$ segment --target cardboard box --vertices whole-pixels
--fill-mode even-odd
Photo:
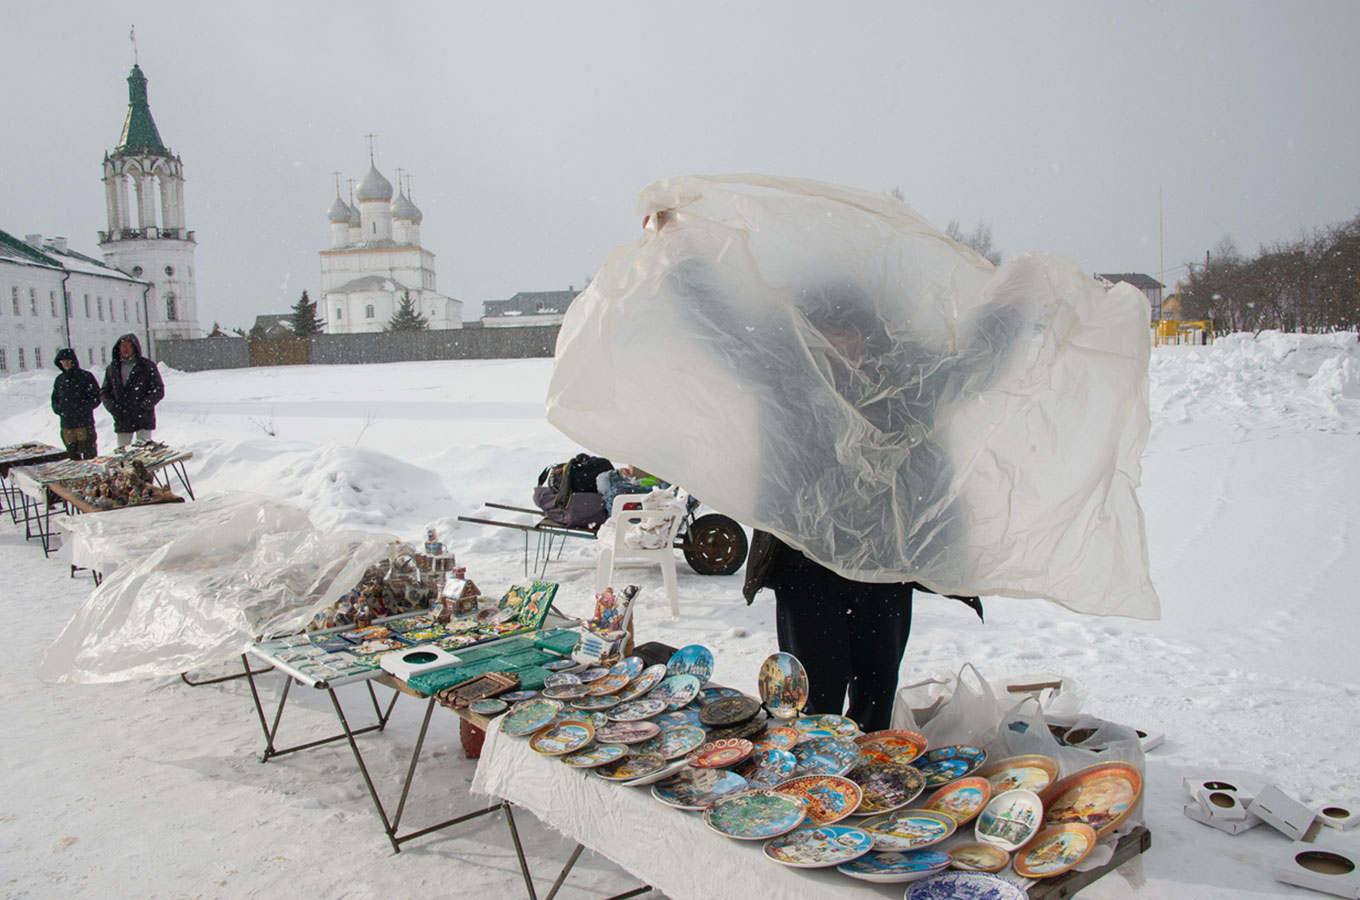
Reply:
[[[1360,799],[1353,799],[1348,801],[1333,803],[1323,803],[1315,809],[1319,822],[1328,827],[1344,831],[1356,826],[1360,821]]]
[[[1198,804],[1207,815],[1222,821],[1236,821],[1245,819],[1248,815],[1248,806],[1254,798],[1235,791],[1211,790],[1205,789],[1198,792],[1196,798]]]
[[[1360,900],[1360,861],[1355,850],[1331,845],[1295,841],[1288,851],[1277,859],[1273,867],[1275,880],[1355,900]]]
[[[1267,823],[1295,841],[1305,841],[1314,838],[1319,827],[1314,812],[1300,802],[1287,795],[1275,785],[1266,785],[1248,805],[1249,812],[1260,817]]]
[[[1200,803],[1196,802],[1185,805],[1183,809],[1185,815],[1193,820],[1225,832],[1231,835],[1236,835],[1262,824],[1262,820],[1258,817],[1249,813],[1243,818],[1230,820],[1216,817],[1204,811]]]

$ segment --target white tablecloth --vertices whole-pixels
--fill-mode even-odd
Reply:
[[[557,758],[540,755],[529,749],[527,739],[502,736],[496,720],[488,731],[472,786],[474,792],[504,799],[535,814],[542,822],[608,858],[639,879],[676,900],[844,900],[848,897],[901,899],[907,885],[877,885],[849,878],[831,869],[793,869],[763,857],[761,841],[738,841],[715,833],[705,826],[700,813],[682,811],[662,804],[651,796],[649,787],[624,787],[562,764]]]

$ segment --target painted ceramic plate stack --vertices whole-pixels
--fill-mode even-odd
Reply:
[[[699,768],[733,768],[752,754],[753,746],[749,740],[739,739],[724,739],[706,743],[691,751],[687,756],[690,765]]]
[[[800,733],[794,728],[790,726],[768,726],[762,735],[758,739],[753,741],[758,749],[775,749],[789,751],[797,744]]]
[[[563,707],[560,701],[548,699],[532,699],[518,704],[508,711],[500,721],[502,733],[514,737],[525,737],[537,731],[550,722]]]
[[[810,775],[793,778],[779,784],[775,790],[804,799],[807,803],[809,821],[819,825],[831,824],[849,816],[859,805],[862,799],[862,793],[858,785],[844,777],[829,775]]]
[[[758,688],[761,701],[772,717],[779,719],[795,719],[806,703],[809,692],[807,673],[801,662],[791,654],[779,652],[771,655],[763,662],[758,674]]]
[[[637,744],[647,740],[659,734],[660,728],[654,722],[641,721],[637,722],[611,722],[596,729],[596,739],[603,743]]]
[[[670,778],[652,785],[651,793],[656,799],[667,805],[682,809],[702,810],[721,797],[747,789],[747,784],[744,778],[728,770],[718,769],[698,769],[686,768]]]
[[[677,710],[689,703],[697,696],[700,686],[699,679],[695,676],[687,674],[669,675],[649,693],[649,698],[663,701],[670,710]]]
[[[944,813],[953,817],[961,825],[971,820],[981,812],[991,798],[991,785],[986,779],[974,776],[954,781],[935,791],[920,805],[925,809]]]
[[[1097,841],[1095,830],[1088,825],[1081,823],[1068,823],[1061,825],[1051,826],[1038,833],[1030,842],[1016,851],[1012,864],[1017,874],[1029,878],[1042,878],[1051,877],[1067,871],[1079,863],[1091,852]]]
[[[664,702],[647,698],[643,698],[623,702],[607,711],[606,715],[611,721],[628,722],[639,721],[653,717],[665,711],[666,707]]]
[[[924,736],[916,732],[901,730],[883,730],[869,733],[853,739],[860,748],[862,758],[870,762],[911,764],[926,751],[927,741]]]
[[[1017,789],[998,794],[990,800],[979,816],[974,827],[975,838],[979,841],[993,844],[1007,851],[1013,851],[1030,840],[1043,823],[1043,805],[1038,795],[1029,790]]]
[[[905,852],[871,852],[849,862],[838,865],[837,870],[851,877],[874,883],[899,883],[916,881],[943,871],[949,867],[951,862],[951,854],[930,850]]]
[[[920,795],[924,787],[924,777],[920,771],[909,765],[898,763],[862,762],[845,775],[860,786],[863,793],[863,799],[855,815],[877,815],[905,807]]]
[[[654,737],[638,745],[637,751],[655,753],[670,761],[683,757],[703,745],[706,740],[706,734],[701,727],[683,725],[663,730]]]
[[[951,858],[951,866],[958,870],[994,873],[1002,871],[1010,861],[1009,853],[997,845],[980,841],[951,845],[948,849]]]
[[[1088,767],[1071,774],[1046,790],[1041,796],[1045,805],[1045,820],[1047,824],[1065,824],[1069,822],[1081,822],[1095,829],[1098,839],[1102,838],[1119,826],[1132,812],[1142,792],[1142,774],[1134,765],[1121,762],[1113,762]]]
[[[628,781],[648,775],[664,768],[667,763],[661,756],[653,754],[631,754],[623,758],[594,768],[594,773],[602,778],[612,781]]]
[[[589,723],[578,720],[566,720],[541,730],[530,738],[529,745],[536,752],[547,755],[560,755],[575,752],[594,741],[594,729]]]
[[[761,703],[755,698],[737,693],[733,695],[718,696],[705,702],[699,711],[701,725],[712,728],[719,728],[737,725],[750,721],[760,712]]]
[[[701,645],[694,644],[680,648],[666,664],[668,672],[673,675],[680,674],[687,674],[695,676],[699,681],[701,686],[707,682],[712,674],[714,666],[714,657],[711,651]]]
[[[1027,900],[1027,891],[1015,884],[997,875],[979,872],[953,871],[942,873],[912,884],[906,893],[905,900],[955,900],[965,896],[971,900]]]
[[[989,762],[977,770],[975,774],[986,779],[991,783],[994,795],[1010,790],[1021,789],[1040,793],[1057,779],[1058,765],[1051,757],[1036,754],[1010,757]]]
[[[835,825],[822,825],[800,828],[766,842],[763,851],[766,857],[776,862],[793,867],[814,868],[835,866],[862,856],[872,850],[872,840],[868,834],[857,828]]]
[[[655,771],[620,782],[625,786],[645,786],[671,777],[688,767],[687,761],[681,760],[667,762],[664,767]]]
[[[842,775],[854,767],[859,761],[859,751],[857,746],[850,741],[836,738],[809,741],[795,745],[792,752],[797,760],[796,775]]]
[[[986,761],[986,753],[980,748],[968,745],[956,745],[929,750],[913,763],[926,776],[926,784],[928,788],[936,787],[969,775]]]
[[[888,813],[884,815],[860,821],[859,825],[872,834],[875,849],[902,852],[926,848],[946,839],[956,831],[957,822],[951,817],[944,814],[921,810],[906,809]]]
[[[624,690],[619,693],[620,700],[626,701],[641,697],[649,692],[665,678],[667,671],[664,665],[658,664],[646,668],[627,685]]]
[[[717,832],[736,839],[749,840],[774,838],[796,828],[806,819],[806,805],[797,798],[774,791],[757,789],[741,791],[717,799],[704,810],[703,818],[706,825]]]
[[[793,754],[785,750],[768,748],[755,750],[749,758],[738,766],[736,771],[748,780],[753,788],[772,788],[793,776],[797,761]]]
[[[596,744],[562,757],[562,762],[574,768],[593,768],[617,761],[628,755],[629,751],[627,747],[615,744]]]

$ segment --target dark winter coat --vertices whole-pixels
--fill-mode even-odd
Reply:
[[[115,345],[113,359],[106,369],[101,391],[104,405],[113,418],[115,432],[126,433],[141,430],[152,430],[156,427],[155,406],[164,396],[164,385],[155,363],[141,355],[140,341],[135,334],[127,334],[120,337]],[[129,341],[134,349],[134,366],[125,384],[122,375],[122,361],[118,348],[123,341]]]
[[[73,366],[68,370],[61,370],[54,382],[51,398],[51,409],[59,416],[62,429],[94,427],[93,411],[99,407],[101,402],[100,385],[94,375],[80,367],[77,355],[70,348],[63,348],[56,353],[55,363],[60,370],[62,360],[72,360]]]

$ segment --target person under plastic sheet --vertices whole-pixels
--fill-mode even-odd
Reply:
[[[977,391],[995,378],[1023,322],[1013,305],[997,301],[980,311],[957,349],[934,348],[903,333],[891,334],[877,303],[860,285],[843,280],[807,286],[794,301],[811,330],[774,327],[761,333],[762,352],[754,359],[738,346],[714,349],[738,364],[742,376],[769,389],[762,425],[764,476],[787,487],[790,483],[878,496],[840,515],[836,542],[852,543],[896,530],[884,527],[884,518],[897,516],[896,503],[908,503],[917,525],[895,549],[909,569],[942,562],[963,513],[952,493],[952,465],[933,433],[939,408],[954,400],[965,387]],[[829,569],[765,531],[754,531],[743,592],[749,603],[764,586],[775,591],[778,646],[802,660],[809,678],[808,713],[846,713],[867,731],[888,728],[899,670],[910,632],[914,582],[856,582]],[[714,342],[742,343],[747,330],[734,321],[707,266],[694,260],[674,266],[669,287],[692,300],[692,314],[706,322]],[[854,415],[844,431],[845,416],[821,416],[795,387],[794,369],[805,366],[808,353],[823,380]],[[825,465],[831,457],[850,456],[864,464],[896,467],[886,474]],[[761,509],[763,518],[799,522],[804,513],[795,503],[791,509]],[[847,440],[857,442],[853,455],[833,452]],[[826,452],[786,453],[793,444]],[[791,496],[788,490],[760,492],[760,497]],[[957,598],[969,603],[982,616],[977,598]],[[891,495],[869,485],[887,483]]]

